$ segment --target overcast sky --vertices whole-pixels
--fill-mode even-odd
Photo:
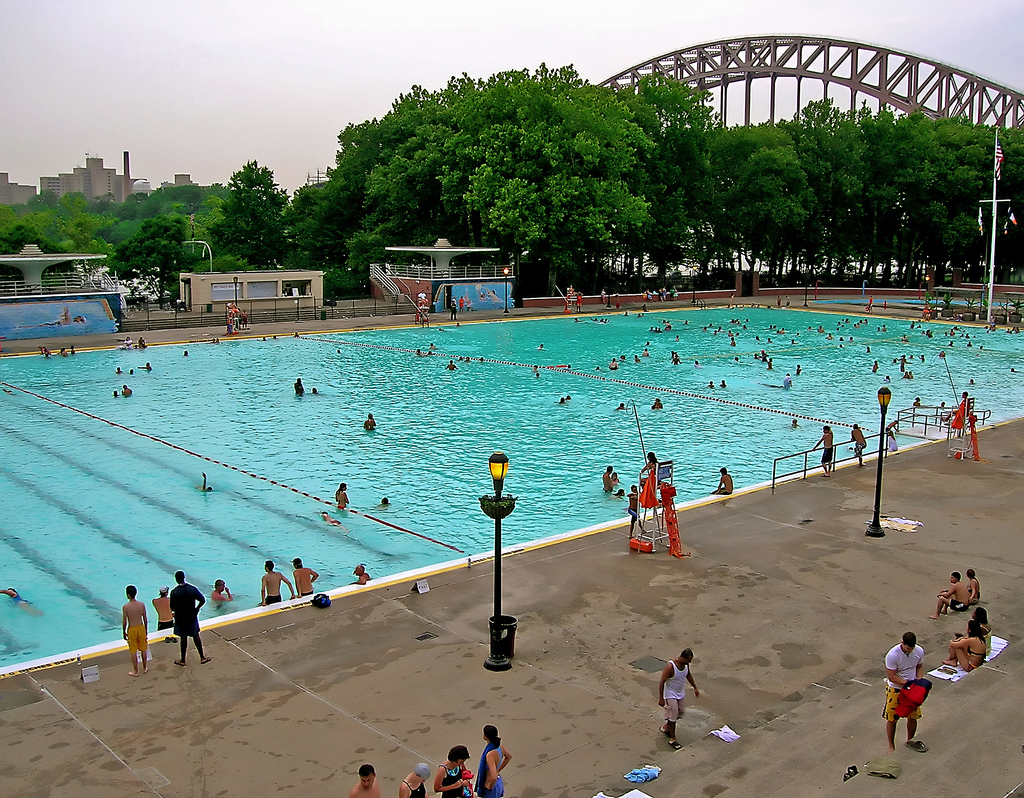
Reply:
[[[1024,5],[1020,0],[691,0],[418,0],[244,0],[163,3],[114,0],[4,0],[0,16],[0,168],[22,185],[82,165],[88,151],[120,169],[122,150],[130,150],[132,177],[149,179],[154,186],[186,171],[199,183],[224,182],[245,162],[253,159],[273,169],[280,184],[291,190],[305,182],[307,173],[333,165],[338,133],[346,124],[384,115],[397,95],[416,85],[438,90],[457,73],[483,78],[502,70],[573,64],[582,76],[595,83],[655,56],[705,41],[775,33],[824,35],[873,43],[923,55],[1017,88],[1024,88],[1024,59],[1020,58]]]

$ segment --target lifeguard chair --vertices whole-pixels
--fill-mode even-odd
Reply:
[[[631,548],[643,553],[652,553],[658,544],[669,540],[669,532],[667,528],[664,507],[659,514],[658,509],[661,504],[658,498],[658,489],[663,483],[671,486],[673,482],[673,461],[660,461],[655,469],[645,475],[641,473],[638,477],[640,487],[638,530],[630,542]]]

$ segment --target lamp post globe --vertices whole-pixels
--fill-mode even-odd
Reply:
[[[508,303],[508,280],[509,270],[506,266],[503,271],[504,273],[505,301],[504,299],[504,313],[505,315],[509,314]]]
[[[880,524],[880,506],[883,466],[886,442],[886,434],[885,421],[888,406],[891,400],[891,390],[883,385],[879,390],[877,395],[880,413],[879,448],[878,452],[873,517],[867,526],[865,534],[870,537],[884,537],[885,533]]]

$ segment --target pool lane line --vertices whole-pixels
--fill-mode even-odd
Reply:
[[[88,477],[114,486],[143,504],[177,518],[211,536],[248,554],[257,553],[263,560],[272,559],[273,555],[241,540],[235,538],[202,519],[182,511],[173,504],[134,489],[129,484],[115,483],[110,478],[90,469],[43,444],[6,427],[0,427],[0,431],[20,441],[24,445],[43,452],[52,458],[82,472]],[[85,512],[37,489],[26,481],[0,468],[0,473],[27,492],[32,492],[108,540],[169,572],[177,571],[177,566],[145,549],[114,531]]]
[[[828,420],[797,413],[739,402],[671,388],[647,385],[585,372],[576,371],[566,366],[556,365],[538,366],[547,370],[649,390],[669,393],[675,395],[715,402],[727,405],[832,425],[852,428],[853,424]],[[416,350],[361,342],[351,342],[320,338],[312,336],[298,336],[302,339],[352,346],[356,346],[415,354]],[[535,365],[510,361],[486,358],[470,358],[470,362],[483,362],[532,369]],[[434,350],[425,353],[421,354],[454,360],[454,356]]]
[[[178,445],[55,400],[21,387],[0,380],[0,385],[18,391],[46,402],[101,422],[110,426],[163,445],[186,454],[285,489],[331,507],[337,507],[335,503],[286,484],[198,453]],[[360,511],[351,509],[347,511],[383,525],[460,553],[465,553],[455,546],[407,529]]]
[[[87,587],[65,574],[55,574],[47,568],[47,560],[39,553],[21,540],[17,535],[11,534],[4,528],[0,528],[3,540],[3,544],[12,549],[24,559],[30,562],[39,570],[48,574],[58,582],[63,584],[68,592],[82,597],[87,605],[97,612],[101,618],[113,623],[118,614],[118,608],[110,604]]]

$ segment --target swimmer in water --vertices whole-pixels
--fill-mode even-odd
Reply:
[[[320,513],[321,518],[328,523],[333,526],[343,526],[340,521],[333,518],[325,511]]]
[[[33,615],[43,615],[42,611],[36,608],[27,600],[20,596],[17,590],[10,586],[8,589],[0,590],[0,594],[5,594],[9,596],[17,607]]]
[[[364,430],[369,431],[375,430],[376,426],[376,422],[371,412],[368,416],[363,425]]]
[[[378,507],[382,508],[386,508],[390,507],[390,503],[389,499],[385,495],[381,500]]]
[[[207,484],[207,475],[204,471],[202,474],[203,479],[203,483],[201,489],[202,492],[209,492],[213,490],[213,488]]]

